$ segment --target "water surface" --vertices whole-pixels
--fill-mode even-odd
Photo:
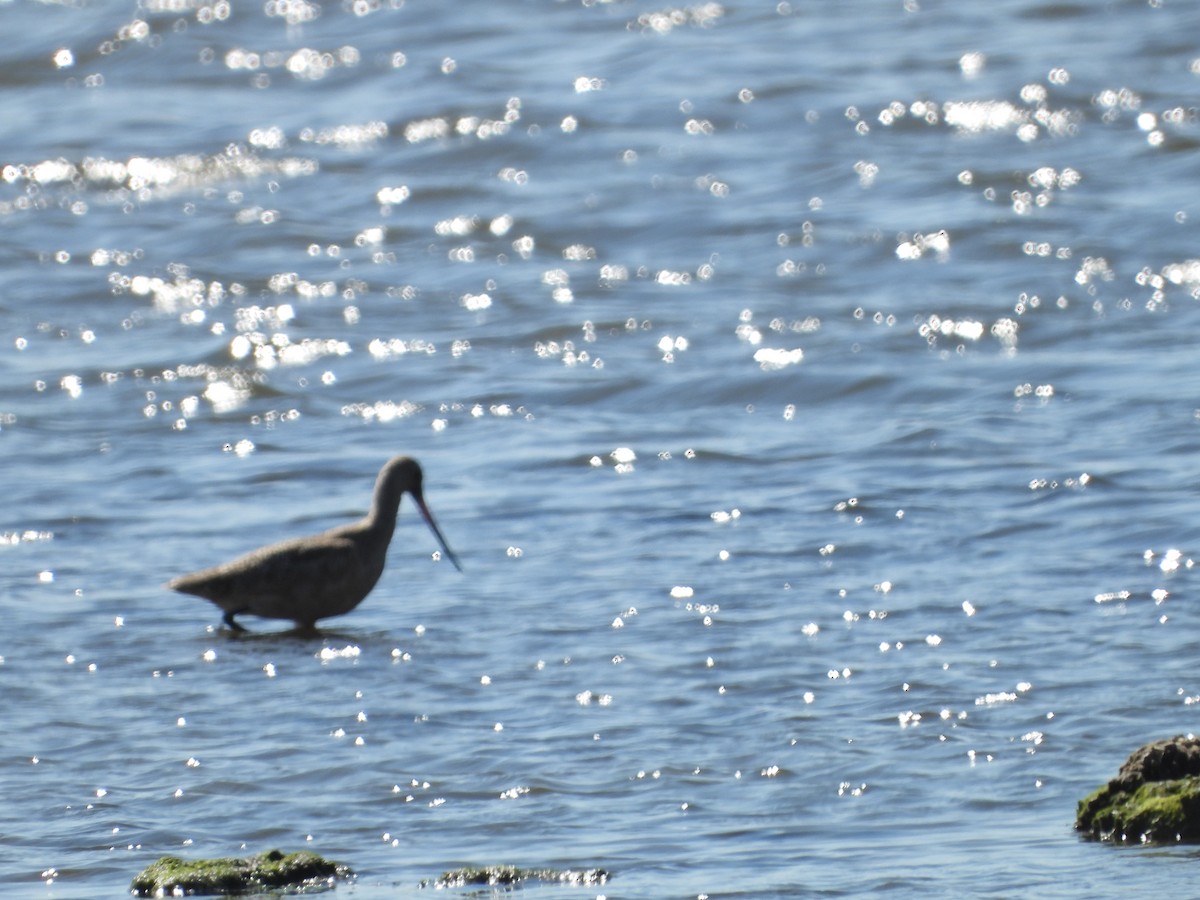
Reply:
[[[213,856],[309,847],[358,870],[347,896],[405,897],[449,867],[498,863],[611,871],[604,887],[529,887],[532,896],[1109,896],[1187,893],[1195,854],[1188,848],[1117,849],[1081,842],[1071,829],[1076,804],[1143,742],[1194,729],[1199,644],[1192,557],[1198,430],[1196,202],[1197,14],[1184,3],[859,3],[668,7],[647,3],[0,3],[0,373],[2,684],[0,876],[15,897],[123,896],[134,873],[162,855]],[[377,468],[400,451],[423,461],[428,500],[467,571],[456,574],[405,503],[385,578],[362,606],[313,641],[270,633],[231,639],[212,605],[162,588],[171,576],[362,515]]]

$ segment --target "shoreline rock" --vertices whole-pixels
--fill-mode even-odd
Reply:
[[[136,896],[173,896],[177,890],[187,895],[233,895],[259,893],[284,889],[297,889],[331,886],[338,880],[353,876],[349,868],[330,861],[308,850],[285,855],[277,849],[246,858],[223,858],[184,860],[177,857],[162,857],[139,873],[131,882],[131,892]]]
[[[496,865],[492,866],[468,866],[448,871],[432,882],[422,881],[421,887],[445,888],[472,885],[496,885],[515,886],[527,881],[549,882],[573,885],[601,885],[607,882],[610,873],[602,869],[567,870],[522,868],[512,865]]]
[[[1122,843],[1167,843],[1200,841],[1200,739],[1189,734],[1147,744],[1132,753],[1113,779],[1078,803],[1075,829],[1094,839]]]

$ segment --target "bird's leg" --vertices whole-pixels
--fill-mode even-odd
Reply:
[[[240,633],[246,633],[248,630],[234,619],[234,616],[245,610],[231,610],[226,612],[223,618],[223,623],[233,631]]]
[[[295,626],[291,633],[297,637],[310,638],[321,636],[321,631],[318,629],[315,621],[296,621]]]

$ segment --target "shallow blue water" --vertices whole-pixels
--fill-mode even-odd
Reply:
[[[863,3],[670,7],[646,3],[0,4],[0,488],[0,689],[0,878],[5,895],[62,898],[124,895],[133,874],[162,855],[211,856],[308,847],[354,866],[350,897],[406,896],[451,866],[496,863],[610,870],[605,886],[526,888],[536,897],[1065,896],[1186,895],[1194,881],[1195,850],[1097,847],[1072,833],[1075,805],[1143,742],[1194,729],[1200,637],[1192,559],[1200,442],[1196,226],[1198,15],[1188,4]],[[214,606],[164,590],[169,577],[361,515],[380,464],[401,451],[423,461],[427,499],[467,572],[433,560],[434,542],[405,503],[386,575],[367,602],[315,641],[270,635],[279,624],[249,620],[254,639],[230,639]]]

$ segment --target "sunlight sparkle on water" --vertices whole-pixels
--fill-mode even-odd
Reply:
[[[1158,564],[1158,566],[1163,573],[1171,573],[1176,571],[1182,566],[1190,569],[1195,563],[1190,559],[1184,559],[1182,551],[1174,548],[1166,550]]]
[[[789,350],[778,348],[761,348],[755,351],[753,357],[764,371],[775,370],[800,363],[804,357],[804,351],[800,348]]]
[[[919,333],[927,339],[937,335],[974,341],[978,341],[986,331],[983,322],[968,319],[958,320],[943,318],[935,314],[930,316],[919,328]]]
[[[974,51],[963,54],[960,58],[959,63],[960,69],[965,79],[970,80],[978,77],[983,71],[986,66],[987,60],[986,54],[978,51]]]
[[[633,465],[637,458],[636,454],[630,447],[619,447],[610,452],[609,456],[614,462],[614,469],[619,473],[627,473],[633,471]]]
[[[227,381],[217,381],[209,382],[203,393],[204,399],[208,400],[217,414],[231,412],[243,405],[250,398],[250,392],[247,387],[237,386]]]
[[[998,704],[1015,702],[1018,698],[1017,694],[1013,692],[998,692],[986,694],[974,700],[976,706],[990,706]]]
[[[1027,111],[1020,108],[1008,101],[980,101],[952,102],[943,103],[942,112],[945,122],[950,126],[966,132],[976,133],[995,130],[1014,131],[1029,120]]]
[[[345,416],[357,416],[369,422],[379,422],[386,423],[409,417],[422,410],[421,406],[410,401],[404,400],[399,402],[389,401],[378,401],[372,404],[349,404],[341,408],[341,414]]]
[[[323,647],[315,656],[323,663],[338,659],[358,659],[362,652],[360,647],[355,645],[347,645],[341,648]]]
[[[463,295],[460,299],[460,304],[469,311],[474,312],[479,312],[488,309],[492,306],[492,298],[488,293],[472,294],[468,293]]]
[[[255,451],[256,445],[248,439],[242,439],[234,443],[227,443],[223,445],[223,451],[227,453],[231,453],[240,458],[248,456]]]
[[[60,387],[65,392],[73,399],[77,399],[82,393],[83,386],[82,379],[76,375],[65,375],[60,381]]]
[[[660,34],[667,34],[679,27],[690,25],[708,28],[716,24],[717,20],[724,16],[725,10],[720,3],[710,2],[688,7],[679,7],[640,14],[634,22],[629,23],[630,27],[636,26],[642,29],[656,32]]]
[[[902,260],[915,260],[931,253],[942,259],[948,255],[950,250],[950,235],[944,230],[929,234],[915,234],[910,238],[901,240],[895,251],[897,257]]]

